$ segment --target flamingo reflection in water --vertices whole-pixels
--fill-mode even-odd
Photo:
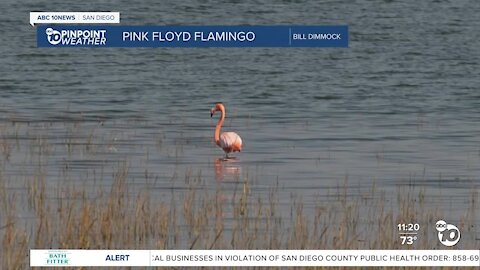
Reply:
[[[222,181],[226,180],[237,181],[240,179],[241,173],[241,169],[240,162],[236,162],[236,160],[230,160],[230,162],[223,162],[226,161],[222,158],[219,158],[214,160],[215,177],[217,181]]]

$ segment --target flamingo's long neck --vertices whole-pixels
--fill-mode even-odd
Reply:
[[[214,137],[215,143],[218,145],[220,145],[219,141],[220,139],[220,131],[224,121],[225,117],[225,111],[222,107],[221,112],[221,116],[218,122],[217,121]]]

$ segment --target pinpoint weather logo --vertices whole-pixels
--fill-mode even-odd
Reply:
[[[65,29],[57,30],[49,27],[45,29],[46,38],[49,44],[53,45],[64,46],[102,46],[106,45],[106,30],[102,29]]]
[[[55,45],[59,44],[61,41],[61,35],[60,31],[55,30],[52,28],[47,28],[46,31],[47,39],[50,44]]]
[[[447,224],[444,220],[440,220],[436,222],[436,229],[438,232],[438,236],[439,240],[443,245],[451,247],[452,246],[456,245],[459,241],[461,236],[459,230],[456,226],[452,224]]]

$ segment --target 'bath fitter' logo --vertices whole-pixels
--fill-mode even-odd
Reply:
[[[85,45],[105,45],[106,41],[106,30],[82,30],[78,29],[74,30],[56,30],[52,28],[46,28],[46,34],[48,42],[53,45],[64,45],[68,46]]]
[[[49,265],[54,266],[61,266],[70,265],[70,252],[58,250],[51,250],[46,253],[46,265],[49,266]]]

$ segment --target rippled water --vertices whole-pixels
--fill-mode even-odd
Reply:
[[[4,164],[4,173],[16,179],[34,172],[25,160],[26,145],[40,133],[53,146],[55,154],[46,165],[51,184],[62,179],[61,170],[66,165],[79,175],[68,176],[75,182],[101,167],[109,168],[127,160],[132,181],[141,185],[146,172],[156,179],[159,192],[165,187],[181,187],[187,184],[181,180],[173,180],[175,175],[201,175],[206,185],[212,188],[221,181],[234,181],[239,174],[254,178],[251,189],[259,195],[278,183],[284,201],[293,193],[301,194],[307,204],[330,189],[346,183],[355,190],[372,187],[372,183],[388,189],[411,184],[449,193],[448,198],[439,197],[432,202],[447,201],[452,209],[463,209],[464,198],[474,189],[480,188],[480,99],[478,72],[480,68],[480,4],[476,1],[274,1],[260,4],[256,1],[231,1],[221,4],[208,1],[146,1],[138,4],[128,1],[105,1],[66,3],[62,1],[36,1],[20,2],[8,0],[0,3],[1,10],[11,10],[10,16],[1,17],[0,119],[6,128],[13,122],[19,124],[19,148]],[[120,10],[123,25],[310,24],[349,24],[350,46],[345,49],[219,49],[36,49],[35,29],[28,25],[28,11],[44,11],[74,10],[79,11]],[[245,145],[236,162],[226,163],[215,162],[224,153],[212,143],[216,120],[209,117],[209,110],[219,100],[227,106],[227,120],[224,129],[241,134]],[[69,155],[63,144],[76,135],[72,143],[85,144],[92,135],[95,155],[79,151]]]

